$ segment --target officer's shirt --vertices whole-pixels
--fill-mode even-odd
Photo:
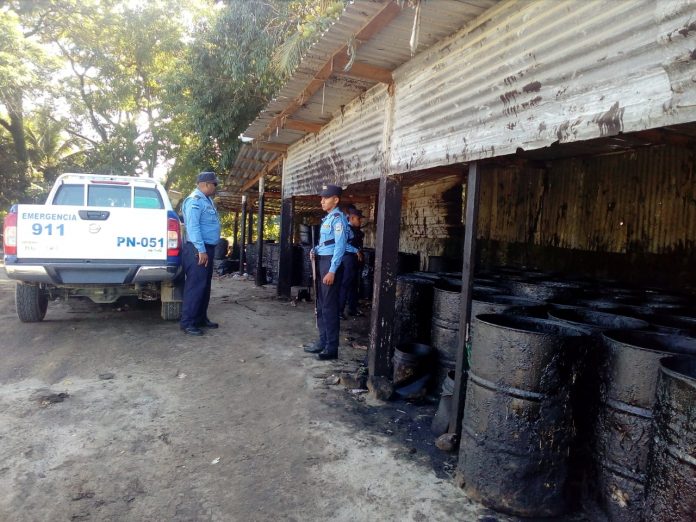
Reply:
[[[219,241],[221,228],[218,214],[212,199],[208,197],[197,188],[185,199],[182,207],[188,240],[193,243],[199,253],[206,253],[205,244],[214,245]]]
[[[346,217],[338,208],[333,208],[322,220],[320,230],[320,238],[319,243],[315,249],[315,255],[332,255],[331,263],[329,271],[335,273],[338,269],[341,263],[342,258],[346,250],[347,234],[347,229],[348,225]]]
[[[347,231],[346,238],[347,236],[346,253],[358,253],[359,249],[356,245],[356,233],[351,224],[347,225]]]

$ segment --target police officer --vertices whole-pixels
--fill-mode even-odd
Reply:
[[[214,172],[203,172],[198,175],[196,188],[185,200],[182,207],[187,236],[187,240],[183,247],[183,266],[185,274],[185,280],[182,311],[180,326],[185,334],[199,336],[204,334],[200,327],[217,328],[218,324],[209,320],[207,313],[210,295],[215,247],[220,238],[220,220],[215,206],[211,198],[215,192],[219,181]]]
[[[348,303],[348,311],[349,315],[354,316],[360,315],[357,306],[357,287],[360,264],[362,260],[362,251],[364,234],[360,228],[361,224],[362,212],[352,205],[350,205],[347,210],[349,224],[348,226],[346,252],[343,258],[343,275],[341,283],[341,287],[339,303],[340,315],[341,319],[346,319],[345,312],[345,307]]]
[[[348,224],[344,213],[339,210],[338,206],[342,192],[341,187],[334,185],[325,185],[320,193],[322,210],[327,212],[321,223],[319,244],[311,250],[312,262],[317,264],[318,285],[317,292],[317,321],[319,332],[319,340],[304,350],[310,353],[316,353],[319,360],[337,359],[338,354],[339,332],[339,294],[343,268],[341,263],[346,247],[346,232]]]

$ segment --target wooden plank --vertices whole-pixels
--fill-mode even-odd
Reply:
[[[373,81],[381,83],[389,84],[393,83],[392,71],[388,69],[359,62],[354,62],[349,70],[345,71],[341,66],[340,70],[335,62],[333,72],[336,76],[345,76]]]
[[[449,432],[461,437],[461,425],[463,416],[466,390],[466,373],[468,369],[468,348],[470,340],[471,306],[471,300],[476,257],[476,235],[479,206],[480,178],[480,169],[477,162],[471,162],[469,166],[466,194],[466,210],[463,257],[460,324],[459,328],[454,391],[452,398]]]
[[[257,142],[255,139],[253,146],[254,148],[276,152],[286,152],[289,146],[289,145],[281,143],[263,142]]]
[[[244,271],[246,243],[244,239],[246,229],[247,215],[247,194],[242,194],[241,213],[240,239],[239,248],[239,274],[243,276]]]
[[[296,98],[290,102],[284,110],[270,121],[266,128],[258,137],[269,136],[277,128],[281,127],[281,123],[295,112],[321,88],[334,71],[341,69],[348,63],[347,45],[344,45],[335,52]],[[401,13],[401,8],[395,1],[388,1],[381,10],[356,33],[355,40],[360,43],[365,43],[377,34]]]
[[[293,243],[292,243],[294,211],[294,201],[292,197],[282,199],[281,207],[279,267],[277,294],[280,297],[291,298],[292,277],[293,269]]]
[[[284,159],[285,155],[281,154],[271,161],[253,178],[244,184],[240,190],[242,192],[248,190],[254,186],[264,176],[269,173],[277,167]]]
[[[396,283],[402,198],[402,185],[400,179],[383,175],[380,180],[377,222],[373,301],[370,325],[370,339],[368,355],[369,377],[389,377],[392,371],[393,329],[396,293]]]
[[[264,179],[262,176],[259,181],[259,193],[257,207],[258,205],[257,230],[257,252],[255,280],[256,286],[263,286],[266,284],[265,275],[263,269],[263,249],[264,245],[263,241],[264,207]]]
[[[284,121],[284,128],[297,131],[309,133],[318,133],[322,128],[324,124],[320,123],[306,121],[302,120],[292,119],[288,119]]]

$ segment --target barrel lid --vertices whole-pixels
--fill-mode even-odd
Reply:
[[[684,336],[634,330],[608,330],[602,333],[602,337],[606,344],[613,345],[626,346],[631,348],[655,352],[683,354],[691,354],[696,355],[696,339],[691,337]]]
[[[591,336],[592,332],[589,328],[571,325],[565,322],[548,319],[535,318],[502,313],[503,314],[481,314],[476,316],[476,320],[493,326],[510,330],[519,331],[534,335],[553,335],[565,337],[570,337]]]

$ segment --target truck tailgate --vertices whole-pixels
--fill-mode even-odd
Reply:
[[[18,205],[17,216],[17,259],[67,260],[80,259],[109,260],[167,260],[167,209],[157,209],[29,205]]]

